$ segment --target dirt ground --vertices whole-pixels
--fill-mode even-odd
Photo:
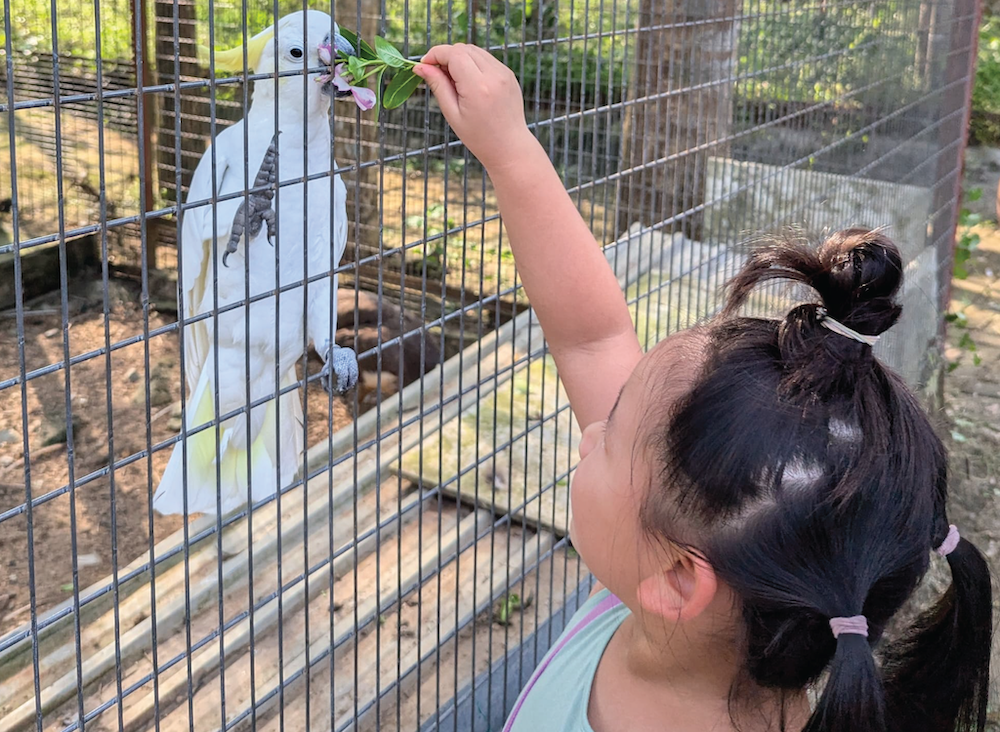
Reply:
[[[148,369],[144,342],[138,342],[113,351],[109,362],[103,355],[71,364],[69,386],[63,369],[29,380],[23,398],[20,386],[0,390],[0,514],[19,508],[22,512],[0,524],[0,635],[28,620],[30,609],[28,538],[22,428],[27,423],[32,497],[59,494],[33,509],[33,540],[37,611],[43,611],[73,596],[72,555],[78,556],[78,582],[81,590],[111,574],[114,545],[120,567],[149,551],[149,500],[171,451],[163,448],[146,457],[149,446],[155,447],[179,432],[180,378],[176,335],[168,333],[149,338]],[[117,279],[111,282],[106,330],[101,276],[76,279],[70,286],[68,348],[72,359],[104,346],[106,334],[112,345],[144,332],[139,284]],[[62,362],[64,345],[58,292],[27,304],[25,323],[26,371]],[[17,323],[11,313],[0,313],[0,383],[18,375]],[[309,445],[329,433],[329,397],[320,387],[310,386],[307,410]],[[159,541],[182,527],[179,516],[153,516],[152,539]],[[347,399],[334,399],[333,429],[349,424],[351,417]],[[111,477],[105,473],[112,453],[116,461],[133,460],[113,473],[116,526],[111,526]],[[150,311],[148,327],[151,332],[176,320],[175,314]],[[73,424],[72,452],[66,446],[67,392],[70,396]],[[70,482],[70,464],[77,487],[72,498],[66,488]],[[150,407],[147,438],[146,385],[148,381]],[[311,373],[321,366],[315,356],[310,362]]]

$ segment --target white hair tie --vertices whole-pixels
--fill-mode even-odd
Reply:
[[[825,308],[820,307],[816,310],[821,325],[833,332],[848,338],[852,339],[870,346],[874,346],[879,340],[880,336],[876,335],[864,335],[848,327],[829,316]]]

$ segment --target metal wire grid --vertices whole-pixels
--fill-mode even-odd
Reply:
[[[137,119],[166,97],[180,110],[182,93],[203,93],[214,135],[225,90],[245,112],[247,86],[237,78],[63,94],[63,84],[31,99],[15,93],[20,70],[13,56],[12,0],[5,0],[6,87],[13,239],[0,253],[13,256],[16,347],[0,381],[7,427],[19,432],[24,468],[3,474],[24,479],[0,506],[0,524],[25,536],[5,545],[3,558],[26,557],[28,623],[4,621],[0,641],[0,683],[20,691],[24,728],[77,730],[96,723],[113,728],[331,727],[492,729],[570,611],[586,575],[563,536],[517,524],[511,514],[570,482],[573,454],[529,442],[548,428],[553,442],[569,447],[575,436],[565,399],[553,391],[544,343],[520,301],[487,182],[467,151],[445,134],[431,101],[420,97],[386,126],[355,124],[338,149],[339,169],[355,190],[348,216],[356,245],[338,271],[371,287],[384,302],[397,305],[394,325],[378,310],[374,356],[378,398],[384,358],[416,336],[422,358],[442,332],[447,342],[438,369],[375,401],[373,430],[359,416],[346,449],[320,441],[302,477],[272,497],[231,515],[181,525],[182,542],[164,548],[165,530],[150,506],[158,462],[177,440],[156,427],[156,351],[180,326],[149,307],[153,273],[140,255],[140,305],[127,328],[117,328],[109,242],[116,227],[137,226],[145,250],[153,223],[177,212],[141,196],[135,213],[115,216],[108,206],[105,125],[98,125],[99,217],[76,225],[60,206],[57,232],[22,236],[17,114],[53,110],[58,201],[68,201],[61,130],[74,103],[93,103],[98,121],[121,99],[135,100]],[[931,305],[933,321],[906,319],[883,355],[917,381],[927,376],[926,364],[901,363],[904,342],[934,342],[944,304],[977,13],[974,2],[710,3],[710,9],[611,0],[566,0],[537,6],[531,19],[514,4],[466,9],[465,41],[484,37],[522,78],[530,121],[592,225],[608,242],[632,224],[608,256],[616,268],[640,267],[647,275],[624,280],[641,336],[650,343],[713,310],[718,300],[712,289],[739,260],[739,245],[751,232],[802,222],[836,225],[889,223],[892,211],[909,207],[928,232],[909,254],[934,253],[932,284],[910,298]],[[99,341],[71,340],[70,239],[87,234],[99,236],[101,251]],[[32,346],[46,337],[21,288],[27,255],[47,244],[59,247],[58,346],[39,356]],[[474,415],[474,428],[458,421],[457,445],[475,443],[475,457],[453,474],[444,474],[445,442],[419,460],[440,466],[429,486],[414,494],[390,465],[402,462],[411,431],[419,445],[442,433],[463,409]],[[35,390],[49,382],[60,385],[65,446],[56,480],[35,462],[42,449],[34,422]],[[445,24],[432,4],[403,3],[400,42],[413,55],[414,40],[459,40],[459,7],[450,3]],[[515,506],[490,506],[482,487],[511,472],[511,450],[538,451],[537,490]],[[81,517],[98,505],[106,514],[108,563],[89,573],[80,562]],[[320,390],[304,357],[299,382],[276,392],[304,389],[306,438],[317,421],[334,434],[335,402]],[[92,665],[89,607],[112,613],[102,689],[84,682]],[[139,419],[122,425],[119,354],[140,352]],[[882,183],[871,221],[837,220],[857,181]],[[827,48],[800,53],[819,28],[845,31],[878,19],[881,29],[860,48],[838,36]],[[35,533],[47,512],[67,507],[69,547],[61,559]],[[122,557],[118,533],[126,504],[145,513],[145,548]],[[330,9],[343,26],[382,30],[377,19],[400,15],[359,3]],[[200,593],[206,576],[223,588],[237,546],[244,547],[246,585],[231,592]],[[517,590],[536,599],[512,624],[495,624],[492,607]],[[592,59],[597,73],[575,75],[573,64],[531,63],[532,50]],[[754,31],[788,31],[791,56],[769,57]],[[364,247],[365,189],[378,195],[375,246]],[[48,568],[68,559],[68,601],[55,602]],[[171,627],[157,620],[164,594],[180,597],[183,621]],[[51,5],[52,77],[61,80],[59,9]],[[107,415],[77,430],[81,391]],[[416,653],[404,652],[405,609],[415,596]],[[427,273],[456,252],[458,287]],[[148,139],[136,135],[138,182],[150,177]],[[86,454],[88,430],[104,437],[106,454],[95,468]],[[374,692],[363,697],[366,648],[376,650]],[[447,588],[464,567],[473,610]],[[66,640],[60,666],[50,666],[47,639],[61,633]],[[52,668],[69,675],[66,699],[54,702]],[[254,402],[247,384],[246,404],[199,429],[210,429],[275,395]],[[174,143],[174,190],[183,190],[182,145]],[[415,581],[406,584],[401,568],[415,546],[418,558]],[[136,598],[143,599],[150,622],[130,627]],[[804,97],[795,71],[808,69],[815,93]],[[96,89],[105,89],[100,42],[95,47]],[[304,526],[301,542],[282,546],[297,520]],[[247,519],[277,508],[268,530]],[[135,431],[142,432],[140,450],[119,450]],[[403,315],[417,308],[424,325],[410,329]],[[280,290],[314,287],[327,272]],[[169,20],[179,38],[180,5],[174,3]],[[183,140],[183,115],[172,115],[176,140]],[[861,57],[861,69],[850,79],[844,63]],[[248,624],[245,643],[222,643]],[[97,364],[97,380],[70,380]],[[153,704],[146,717],[132,713],[147,696]],[[736,52],[719,66],[718,42]],[[501,390],[525,373],[522,392]],[[208,655],[218,659],[211,674],[199,670]],[[773,304],[782,294],[768,291],[757,305]],[[527,420],[502,423],[522,406]],[[272,5],[270,17],[302,7]],[[440,175],[440,201],[426,182]],[[326,510],[312,510],[317,485]],[[421,282],[416,302],[406,273]],[[94,28],[102,27],[100,4],[94,6]],[[139,500],[120,486],[135,481]],[[208,36],[217,34],[209,4]],[[665,256],[659,234],[674,242]],[[578,30],[579,17],[600,23]],[[368,480],[373,493],[353,489]]]

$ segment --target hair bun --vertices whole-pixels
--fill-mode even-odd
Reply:
[[[894,297],[902,282],[902,260],[898,249],[892,241],[879,232],[861,228],[852,228],[835,233],[824,242],[817,253],[821,268],[808,283],[819,293],[830,316],[864,335],[879,335],[893,325],[901,315],[901,307],[895,302]]]
[[[821,399],[836,391],[852,392],[861,379],[870,378],[874,355],[869,346],[820,326],[820,307],[831,318],[863,335],[877,336],[898,321],[902,309],[893,299],[902,282],[902,261],[897,247],[880,232],[855,227],[831,235],[817,250],[803,241],[789,238],[775,239],[753,250],[745,264],[729,284],[729,296],[722,315],[733,317],[757,285],[774,280],[797,282],[813,288],[820,295],[821,303],[805,303],[793,308],[776,327],[777,344],[785,370],[783,386],[790,394],[798,393]]]
[[[729,283],[729,295],[724,314],[733,316],[757,285],[773,280],[790,280],[810,286],[818,293],[829,316],[864,335],[879,335],[893,325],[901,315],[901,308],[893,299],[902,282],[902,260],[898,249],[892,241],[879,232],[861,228],[851,228],[832,234],[817,251],[805,243],[788,238],[777,239],[754,249],[745,264]],[[794,309],[787,320],[813,325],[817,322],[815,304]]]

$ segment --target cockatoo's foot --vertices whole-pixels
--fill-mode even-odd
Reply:
[[[272,204],[274,193],[273,187],[278,178],[277,153],[277,141],[280,131],[275,133],[262,161],[261,166],[253,182],[254,191],[241,203],[236,212],[223,258],[223,265],[227,266],[227,257],[236,251],[246,229],[248,241],[256,237],[266,222],[268,242],[273,246],[273,238],[276,232],[276,219]]]
[[[339,394],[343,394],[356,386],[359,376],[359,371],[356,353],[351,349],[333,345],[328,352],[324,366],[321,372],[321,378],[324,388],[329,392],[331,388]]]

